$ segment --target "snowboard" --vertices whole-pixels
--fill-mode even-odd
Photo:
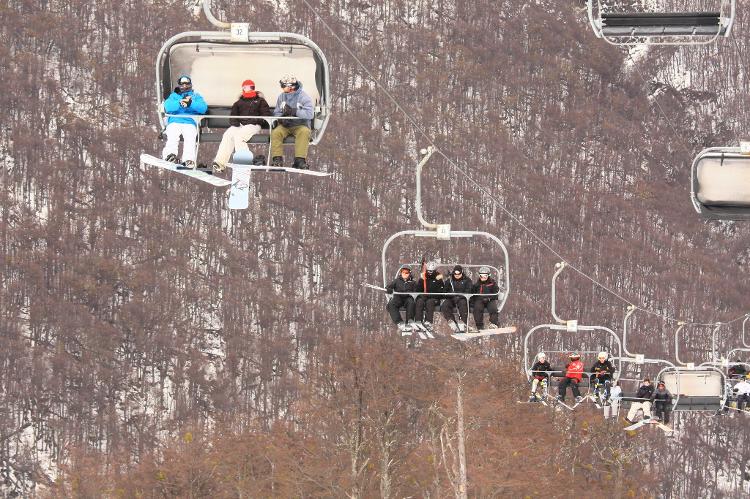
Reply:
[[[454,339],[461,341],[466,341],[477,338],[485,337],[502,334],[509,334],[514,333],[518,330],[514,325],[509,327],[486,329],[475,331],[471,331],[463,333],[455,333],[451,335]]]
[[[178,173],[204,182],[216,187],[225,187],[231,184],[229,180],[216,176],[203,169],[199,170],[187,169],[180,164],[173,163],[147,154],[141,154],[140,159],[141,165],[148,165],[153,166]]]
[[[257,165],[253,164],[253,154],[248,150],[239,150],[234,152],[232,161],[226,165],[234,169],[240,166],[246,166],[250,171],[265,172],[270,172],[291,173],[308,175],[322,177],[330,176],[332,173],[310,170],[300,169],[288,167],[278,167],[267,165]]]
[[[229,209],[238,210],[247,209],[249,205],[249,191],[253,154],[248,150],[235,151],[231,162],[227,166],[232,168],[231,186],[227,205]]]

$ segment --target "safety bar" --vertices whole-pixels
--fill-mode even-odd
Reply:
[[[629,305],[626,310],[626,313],[623,322],[623,352],[630,357],[634,357],[635,355],[629,352],[627,348],[627,330],[628,332],[627,325],[628,321],[631,315],[635,312],[636,308],[634,305]]]

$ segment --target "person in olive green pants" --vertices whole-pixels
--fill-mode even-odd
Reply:
[[[311,133],[311,121],[314,116],[314,107],[313,102],[309,95],[302,90],[302,84],[293,76],[285,76],[280,81],[282,92],[277,99],[274,116],[284,118],[277,121],[277,126],[271,131],[271,153],[272,159],[271,166],[283,167],[283,143],[285,138],[290,135],[295,136],[295,157],[292,168],[308,169],[306,161]]]

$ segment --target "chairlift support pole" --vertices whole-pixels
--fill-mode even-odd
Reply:
[[[636,355],[629,352],[627,348],[627,327],[628,321],[632,314],[635,312],[636,308],[634,305],[628,305],[625,316],[623,322],[623,338],[622,342],[623,348],[623,352],[630,357],[634,357],[638,355]]]
[[[712,352],[711,357],[713,362],[719,362],[719,355],[717,349],[717,338],[718,332],[722,325],[722,322],[717,322],[712,332]]]
[[[429,229],[438,230],[442,227],[446,227],[446,225],[435,224],[427,222],[424,217],[422,211],[421,184],[421,176],[424,165],[429,161],[435,150],[433,146],[430,146],[420,152],[425,156],[417,163],[415,172],[416,178],[416,192],[415,207],[418,219],[423,226]],[[450,225],[447,225],[448,231],[450,231]]]
[[[558,315],[556,311],[556,283],[559,276],[563,271],[568,264],[565,262],[560,262],[555,265],[556,270],[552,276],[551,285],[551,312],[553,317],[555,321],[561,324],[567,324],[568,321],[561,319]]]
[[[749,348],[750,348],[750,345],[747,343],[745,333],[746,335],[746,326],[749,319],[750,321],[750,314],[746,314],[744,321],[743,319],[742,328],[742,343],[744,347]]]
[[[681,366],[688,366],[688,364],[680,360],[679,353],[679,334],[686,324],[684,321],[678,322],[678,327],[675,332],[674,338],[675,346],[675,359],[677,363]]]
[[[218,19],[212,14],[210,4],[210,0],[197,0],[196,7],[198,7],[202,4],[204,14],[209,22],[213,25],[219,28],[224,29],[232,29],[232,23],[225,22]]]

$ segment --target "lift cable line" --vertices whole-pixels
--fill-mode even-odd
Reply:
[[[373,82],[388,98],[420,135],[434,148],[435,152],[441,156],[457,171],[464,175],[467,180],[481,192],[484,192],[480,183],[455,161],[440,149],[433,138],[427,133],[424,127],[409,114],[393,95],[389,89],[376,77],[328,23],[323,18],[316,8],[312,6],[308,0],[300,0],[307,7],[342,47],[346,53],[350,55]],[[687,322],[637,305],[633,305],[632,301],[571,263],[531,228],[505,207],[498,198],[490,194],[489,196],[493,203],[522,228],[534,239],[568,267],[597,286],[628,305],[632,305],[640,311],[662,319],[667,322],[685,322],[690,325],[703,326],[710,326],[715,325],[717,321],[707,323]],[[725,326],[744,319],[748,315],[744,313],[733,319],[720,322]],[[524,152],[519,150],[528,160],[532,160]]]

